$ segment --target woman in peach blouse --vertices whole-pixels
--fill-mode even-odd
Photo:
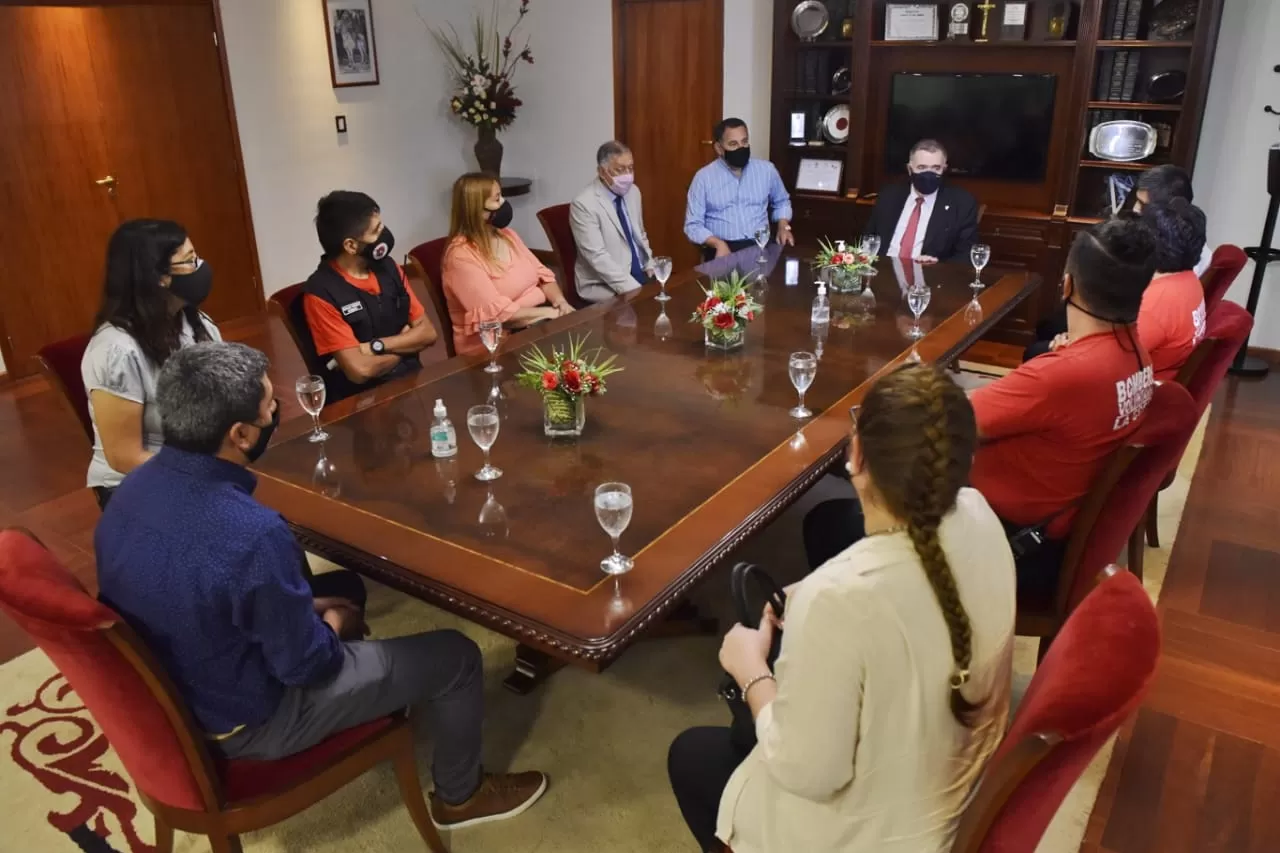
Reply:
[[[450,235],[451,241],[443,259],[442,282],[452,324],[456,353],[471,354],[485,351],[479,339],[479,323],[498,320],[508,329],[520,329],[573,311],[558,286],[553,272],[538,260],[509,225],[512,218],[511,204],[503,199],[499,182],[489,174],[471,173],[458,178],[453,187]]]

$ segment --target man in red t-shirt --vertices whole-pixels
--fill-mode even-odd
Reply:
[[[1205,244],[1206,217],[1201,210],[1184,199],[1176,198],[1168,201],[1148,204],[1143,207],[1140,220],[1152,230],[1156,238],[1155,275],[1145,291],[1138,319],[1138,330],[1142,344],[1150,354],[1157,380],[1173,380],[1205,335],[1207,321],[1203,285],[1194,270]]]
[[[1051,352],[1024,363],[1012,373],[971,394],[982,445],[976,455],[970,481],[986,498],[1011,533],[1035,525],[1044,525],[1048,541],[1018,560],[1020,585],[1046,590],[1054,584],[1076,508],[1112,453],[1139,424],[1153,393],[1153,369],[1133,327],[1154,262],[1154,237],[1148,229],[1136,220],[1110,220],[1077,237],[1068,257],[1063,286],[1068,316],[1068,342]]]
[[[319,201],[315,224],[324,253],[319,265],[305,285],[303,311],[332,399],[338,399],[368,385],[396,377],[420,366],[418,353],[435,342],[438,336],[401,268],[391,256],[395,238],[382,222],[378,205],[367,194],[336,190]]]

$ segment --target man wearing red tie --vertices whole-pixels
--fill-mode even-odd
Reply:
[[[890,186],[880,192],[865,231],[880,236],[883,256],[910,259],[926,264],[948,261],[967,262],[970,248],[977,239],[978,205],[973,196],[962,188],[945,183],[943,177],[947,169],[947,153],[938,141],[927,139],[917,142],[911,149],[907,166],[909,182]]]

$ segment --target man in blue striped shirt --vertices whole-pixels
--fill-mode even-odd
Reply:
[[[777,224],[776,239],[782,246],[795,245],[790,224],[792,210],[789,195],[777,170],[770,161],[751,158],[748,128],[741,119],[727,118],[717,124],[713,132],[717,159],[697,172],[689,188],[684,231],[690,241],[703,247],[704,260],[721,257],[753,245],[755,235],[760,229],[768,230],[771,207],[772,218]]]

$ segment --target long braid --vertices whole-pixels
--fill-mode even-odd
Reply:
[[[907,533],[919,557],[948,629],[955,667],[950,682],[950,706],[953,714],[962,725],[970,725],[977,706],[962,695],[962,686],[968,681],[972,655],[972,629],[938,533],[943,517],[953,508],[960,486],[967,480],[975,434],[971,409],[954,383],[937,369],[920,365],[901,369],[884,380],[886,395],[883,401],[884,429],[869,432],[863,440],[868,461],[876,452],[875,439],[891,431],[894,435],[893,448],[885,457],[910,454],[908,463],[898,468],[891,487],[882,478],[876,483],[889,507],[907,522]],[[892,465],[893,459],[881,457],[882,466]],[[859,417],[859,434],[864,431]]]

